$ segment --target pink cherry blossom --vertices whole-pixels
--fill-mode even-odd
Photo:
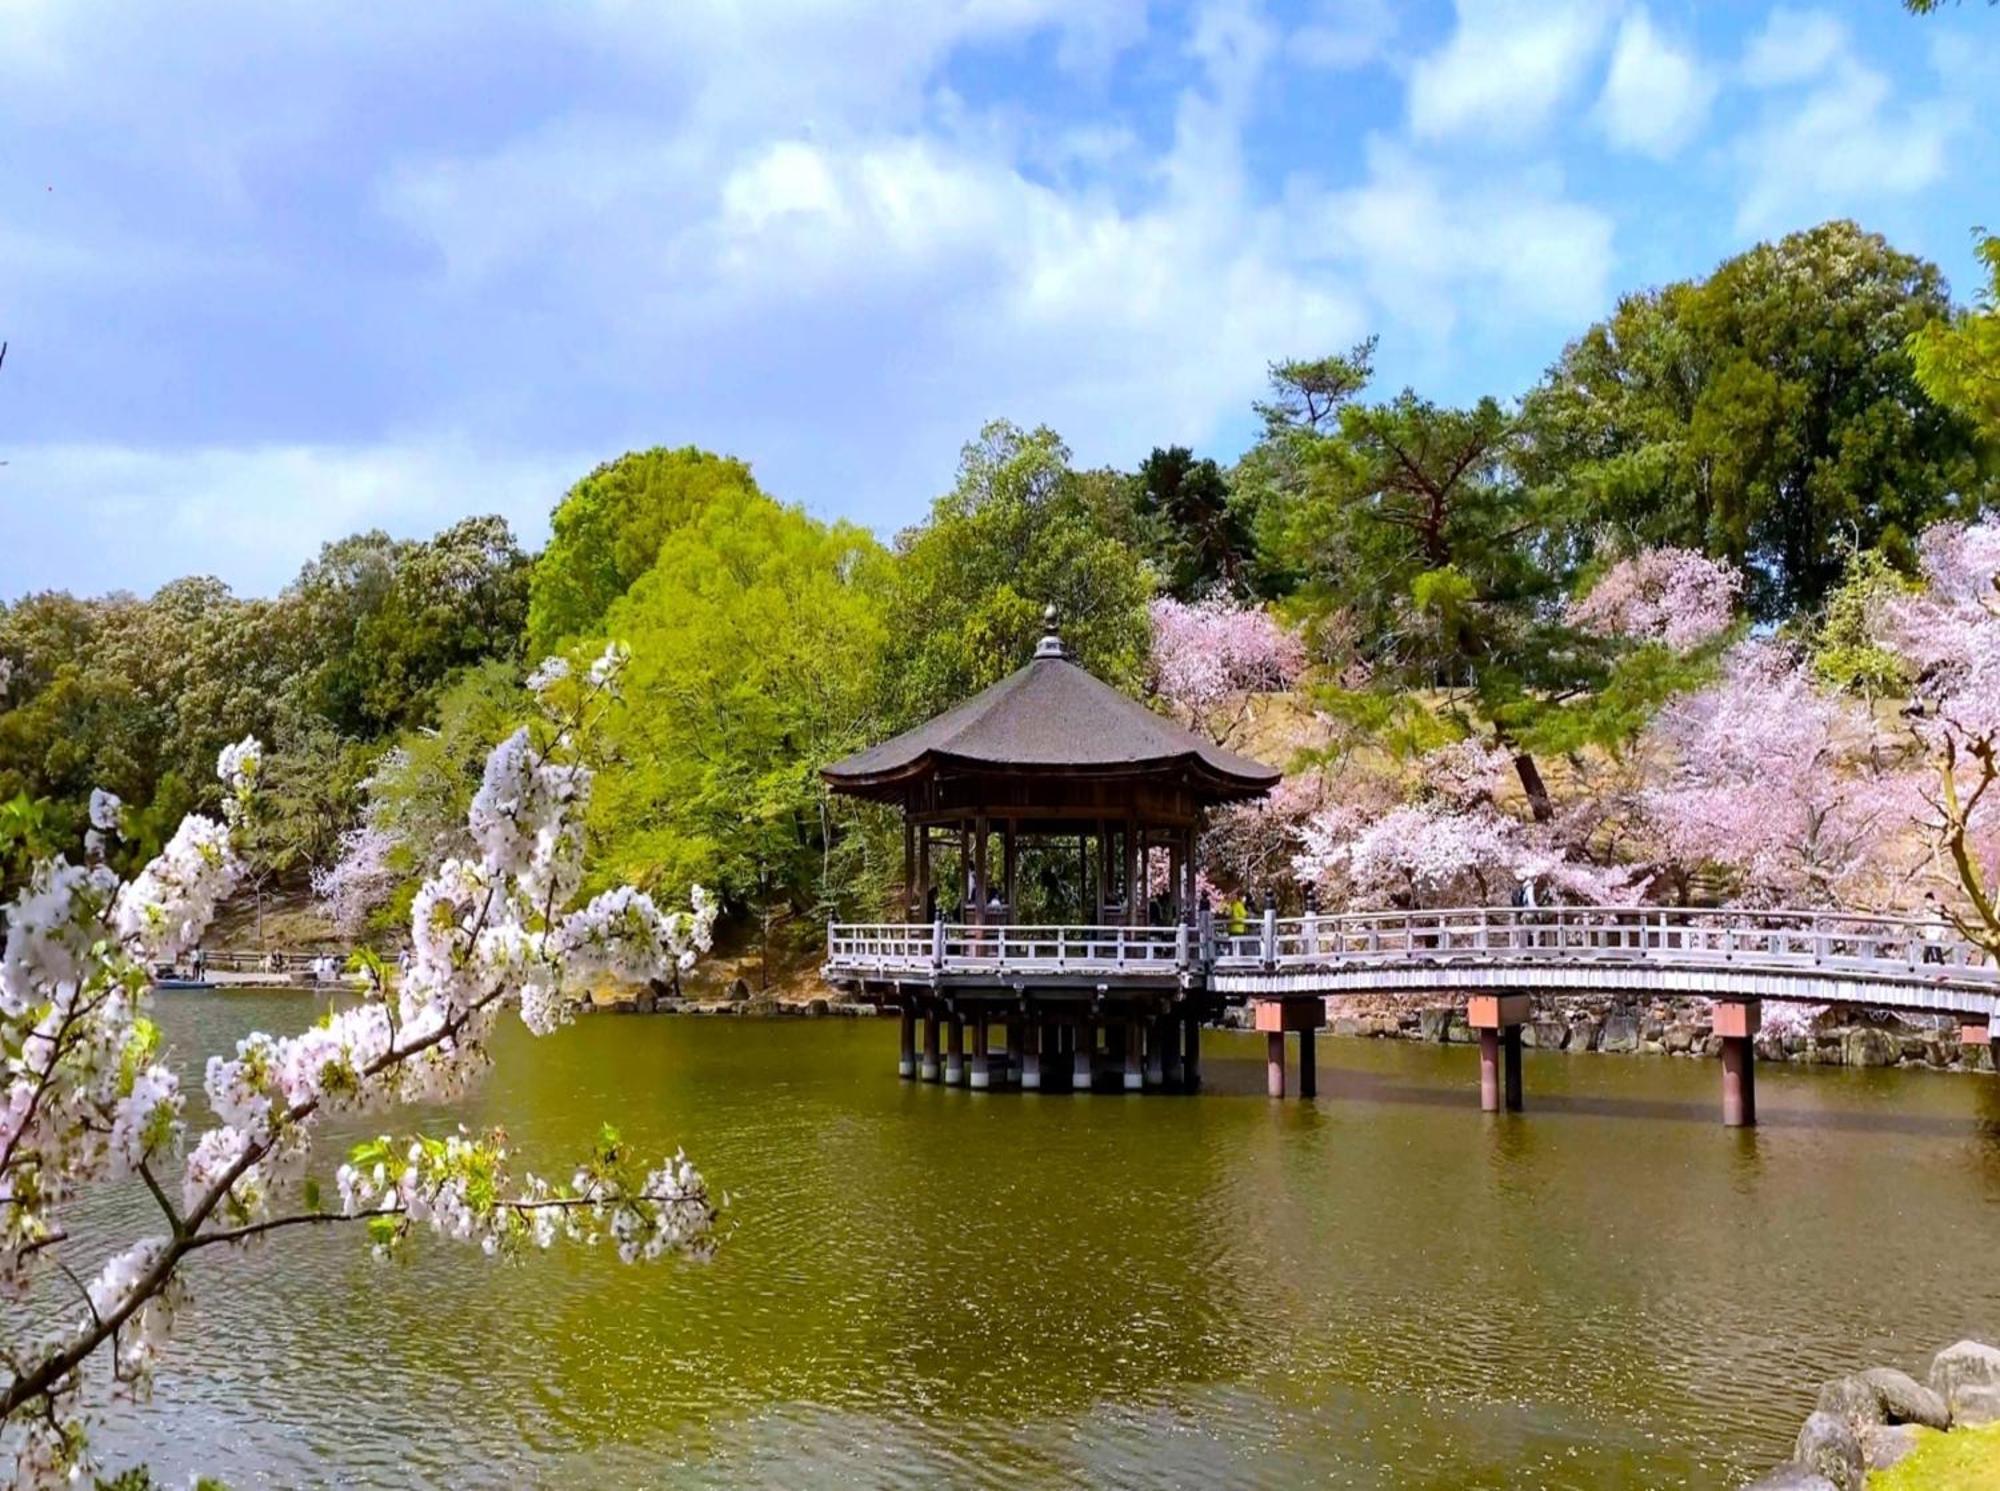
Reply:
[[[1613,564],[1583,598],[1569,603],[1565,618],[1572,627],[1597,635],[1663,643],[1677,651],[1691,650],[1729,630],[1743,582],[1740,570],[1690,549],[1664,547],[1647,549]]]
[[[1230,730],[1215,717],[1229,699],[1251,692],[1282,690],[1292,687],[1305,667],[1305,648],[1298,636],[1261,609],[1245,607],[1220,594],[1191,605],[1166,596],[1151,605],[1153,635],[1150,664],[1152,690],[1181,717],[1223,739]]]

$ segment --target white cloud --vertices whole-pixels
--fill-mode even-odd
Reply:
[[[1368,180],[1357,188],[1331,193],[1322,205],[1322,231],[1341,259],[1357,264],[1374,299],[1396,317],[1438,338],[1450,334],[1462,315],[1507,326],[1527,320],[1574,328],[1605,309],[1613,257],[1613,224],[1606,214],[1564,198],[1559,180],[1543,172],[1459,184],[1379,140],[1370,144]]]
[[[1644,6],[1630,12],[1620,25],[1603,91],[1597,107],[1597,118],[1609,141],[1617,147],[1666,160],[1679,151],[1700,129],[1717,89],[1716,80],[1693,53],[1662,37]]]
[[[1747,47],[1742,66],[1743,79],[1752,86],[1767,87],[1800,82],[1819,75],[1849,50],[1848,30],[1840,20],[1822,11],[1804,11],[1782,6],[1775,10]]]
[[[287,582],[323,542],[379,525],[397,536],[424,536],[470,514],[500,513],[526,543],[546,537],[548,513],[567,486],[591,468],[597,457],[526,455],[442,434],[411,441],[365,446],[254,445],[170,449],[91,445],[11,445],[0,500],[0,523],[11,533],[9,562],[0,576],[0,599],[10,599],[58,574],[118,575],[130,587],[146,591],[182,574],[218,574],[246,593],[271,593]],[[30,513],[61,513],[58,525],[29,522]]]
[[[1286,41],[1290,55],[1304,65],[1340,70],[1359,68],[1381,60],[1397,31],[1397,18],[1388,0],[1319,0],[1308,20],[1297,28]]]
[[[1409,83],[1410,126],[1419,138],[1479,137],[1509,141],[1530,138],[1546,125],[1558,107],[1577,90],[1588,67],[1600,53],[1616,6],[1615,0],[1456,0],[1457,25],[1442,49],[1417,61]]]
[[[1743,181],[1736,217],[1739,231],[1776,232],[1841,212],[1852,212],[1924,189],[1944,177],[1951,140],[1968,122],[1968,110],[1949,96],[1900,105],[1888,78],[1860,60],[1844,27],[1822,13],[1780,12],[1749,46],[1743,65],[1743,77],[1769,95],[1757,122],[1736,142],[1735,156]]]

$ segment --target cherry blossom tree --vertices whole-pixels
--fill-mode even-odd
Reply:
[[[1151,687],[1177,714],[1221,743],[1235,733],[1245,716],[1242,708],[1228,715],[1223,708],[1232,699],[1242,701],[1252,692],[1290,689],[1306,666],[1303,641],[1261,608],[1244,607],[1225,594],[1218,594],[1192,604],[1164,596],[1151,604],[1152,640],[1149,664]]]
[[[394,835],[376,822],[365,822],[341,834],[338,856],[332,865],[312,870],[311,885],[317,905],[343,935],[356,936],[365,930],[370,917],[390,900],[402,876],[393,859],[399,843]]]
[[[1801,659],[1788,646],[1753,640],[1731,649],[1718,682],[1670,702],[1651,725],[1644,747],[1662,763],[1659,776],[1642,794],[1665,855],[1690,871],[1720,872],[1728,878],[1735,900],[1752,905],[1858,906],[1883,904],[1913,872],[1907,840],[1920,805],[1910,774],[1882,761],[1871,720],[1857,701],[1818,687]]]
[[[1688,651],[1715,639],[1730,629],[1743,586],[1743,575],[1735,567],[1682,547],[1648,548],[1611,566],[1585,596],[1568,604],[1564,618],[1571,627],[1594,635],[1661,643],[1676,651]]]
[[[0,1286],[12,1300],[73,1285],[78,1311],[51,1334],[10,1313],[0,1343],[0,1438],[20,1485],[67,1485],[90,1471],[81,1410],[91,1369],[102,1367],[113,1390],[144,1395],[174,1315],[189,1305],[188,1265],[211,1248],[241,1248],[296,1227],[359,1225],[382,1254],[402,1249],[421,1230],[505,1255],[566,1240],[613,1243],[624,1260],[706,1252],[715,1214],[703,1179],[682,1156],[646,1165],[609,1130],[563,1182],[518,1170],[500,1134],[384,1135],[354,1148],[326,1193],[311,1173],[316,1134],[328,1115],[384,1112],[403,1102],[451,1100],[479,1075],[494,1022],[509,1007],[538,1035],[568,1019],[578,980],[600,975],[640,981],[690,963],[709,943],[715,906],[697,887],[690,910],[665,912],[639,891],[617,888],[572,909],[581,876],[579,815],[591,789],[583,744],[615,688],[624,653],[614,646],[581,678],[553,668],[536,675],[542,715],[494,749],[468,819],[477,857],[449,860],[420,888],[412,914],[413,963],[396,991],[362,998],[288,1040],[255,1033],[208,1062],[203,1085],[215,1122],[188,1139],[184,1096],[148,1012],[148,968],[187,949],[243,874],[237,839],[251,811],[262,752],[252,739],[226,749],[217,767],[228,791],[224,819],[191,816],[136,878],[124,884],[104,865],[43,861],[7,912],[0,966],[0,1043],[6,1062],[0,1100]],[[141,1185],[158,1211],[154,1229],[79,1269],[70,1216],[95,1193]]]
[[[1976,523],[1945,522],[1925,530],[1918,547],[1925,587],[1917,595],[1887,594],[1878,602],[1876,622],[1882,643],[1902,661],[1916,684],[1909,717],[1930,768],[1922,793],[1930,826],[1967,906],[1950,910],[1963,933],[2000,957],[2000,904],[1996,904],[1996,877],[2000,871],[2000,720],[2000,522],[1989,516]]]
[[[1431,751],[1420,759],[1412,795],[1385,808],[1349,799],[1331,802],[1311,814],[1302,825],[1292,870],[1301,881],[1316,886],[1331,904],[1358,908],[1488,904],[1526,883],[1534,885],[1538,896],[1599,904],[1628,904],[1644,889],[1631,868],[1595,864],[1567,834],[1569,818],[1527,822],[1502,808],[1496,797],[1515,765],[1507,749],[1469,739]]]

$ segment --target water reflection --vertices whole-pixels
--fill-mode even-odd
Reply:
[[[1754,1134],[1721,1129],[1713,1063],[1526,1053],[1526,1114],[1481,1116],[1472,1050],[1328,1040],[1316,1102],[1267,1102],[1257,1037],[1208,1036],[1209,1091],[1191,1100],[967,1092],[896,1081],[893,1023],[604,1019],[538,1043],[510,1033],[492,1084],[454,1120],[506,1123],[529,1160],[555,1166],[609,1117],[642,1149],[687,1148],[734,1201],[735,1234],[712,1265],[630,1270],[599,1254],[562,1253],[505,1269],[442,1247],[384,1269],[348,1238],[314,1237],[210,1269],[150,1413],[116,1413],[108,1437],[171,1476],[199,1466],[241,1485],[939,1483],[1294,1484],[1303,1479],[1370,1487],[1713,1485],[1780,1458],[1818,1378],[1867,1360],[1913,1365],[1944,1340],[2000,1333],[2000,1279],[1972,1265],[2000,1213],[1993,1079],[1766,1071]],[[165,1009],[178,1054],[192,1066],[252,1025],[297,1026],[312,1012],[280,999],[190,996]]]

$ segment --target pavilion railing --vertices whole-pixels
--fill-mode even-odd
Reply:
[[[931,924],[832,924],[829,928],[827,964],[834,971],[895,974],[945,971],[1081,973],[1101,971],[1171,975],[1192,965],[1197,951],[1192,928],[1109,925],[988,925],[938,922]]]
[[[1813,911],[1654,907],[1554,907],[1472,907],[1288,917],[1267,913],[1231,928],[1206,920],[1199,926],[984,925],[963,923],[829,925],[827,959],[829,971],[874,975],[1115,972],[1169,975],[1194,969],[1226,972],[1334,970],[1349,966],[1475,962],[1500,966],[1590,963],[1846,975],[2000,990],[2000,971],[1979,947],[1931,922],[1910,918]]]

